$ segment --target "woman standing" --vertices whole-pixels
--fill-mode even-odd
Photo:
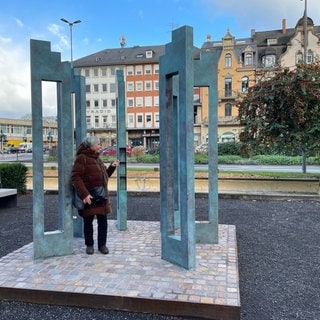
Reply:
[[[108,197],[108,178],[112,175],[119,163],[119,161],[113,161],[107,169],[99,157],[101,146],[99,137],[94,136],[90,136],[85,138],[78,148],[77,153],[77,157],[73,166],[71,178],[73,185],[82,199],[84,204],[84,209],[78,211],[80,216],[82,216],[84,224],[84,235],[87,254],[94,254],[93,223],[95,215],[97,218],[98,230],[97,239],[99,251],[104,254],[108,254],[109,251],[106,245],[107,237],[107,229],[108,225],[107,220],[107,214],[112,212],[109,198]],[[104,186],[105,196],[105,200],[96,202],[92,194],[91,195],[93,188]]]

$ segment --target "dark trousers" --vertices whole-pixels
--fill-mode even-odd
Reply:
[[[97,219],[98,228],[98,236],[97,234],[98,245],[99,249],[102,246],[106,245],[107,235],[107,230],[108,224],[106,215],[96,215]],[[94,245],[93,234],[93,224],[94,216],[91,216],[87,217],[83,217],[84,227],[83,225],[84,230],[85,244],[87,246],[92,246]]]

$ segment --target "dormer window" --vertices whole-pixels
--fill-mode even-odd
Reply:
[[[274,55],[266,55],[262,57],[262,63],[264,67],[271,67],[275,66],[276,62],[276,56]]]
[[[150,51],[146,51],[146,58],[152,58],[153,54],[152,50],[148,50]]]
[[[267,39],[267,44],[268,46],[271,45],[277,44],[277,39],[275,38],[269,38],[271,39]]]
[[[245,59],[244,63],[245,61],[245,66],[249,66],[253,65],[253,54],[251,53],[245,53],[245,57],[244,61]]]

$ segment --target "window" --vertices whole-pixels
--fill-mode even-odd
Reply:
[[[103,107],[107,107],[107,99],[103,99],[102,103],[103,101]]]
[[[108,117],[107,116],[103,116],[102,121],[103,119],[103,128],[107,128],[108,126],[107,121],[108,123],[107,119],[108,121]]]
[[[229,68],[232,67],[232,60],[231,53],[230,55],[229,53],[225,55],[225,68]]]
[[[307,64],[311,64],[313,61],[313,55],[312,51],[309,50],[307,54],[307,59],[306,60]]]
[[[89,108],[90,108],[90,100],[87,100],[86,103],[86,107]]]
[[[264,67],[270,67],[275,66],[276,62],[276,56],[274,55],[266,55],[262,57],[262,63]]]
[[[133,128],[134,126],[134,115],[132,114],[128,114],[128,127]]]
[[[267,39],[267,45],[269,46],[270,45],[277,44],[277,39],[273,38],[269,38],[271,39]]]
[[[91,127],[91,120],[90,116],[87,116],[86,119],[86,123],[88,128]]]
[[[155,113],[154,115],[155,121],[155,126],[158,127],[159,127],[159,113]]]
[[[159,74],[159,66],[160,65],[156,64],[154,66],[154,74]]]
[[[224,84],[225,90],[225,97],[229,97],[232,96],[232,79],[230,78],[225,78],[225,86]]]
[[[128,107],[134,107],[134,99],[132,98],[128,98],[127,101]]]
[[[230,103],[226,103],[225,106],[225,117],[229,117],[232,116],[232,105]]]
[[[132,82],[127,82],[127,91],[130,92],[134,91],[134,83]]]
[[[157,91],[159,90],[159,81],[157,80],[155,81],[154,82],[154,90]]]
[[[147,52],[146,50],[146,57],[147,59],[152,58],[153,54],[153,51],[152,50],[148,50]]]
[[[107,75],[107,71],[104,67],[101,71],[101,75],[102,77],[106,77]]]
[[[116,84],[114,83],[110,83],[110,92],[114,93],[115,91],[116,93]]]
[[[102,92],[107,92],[107,84],[102,84]]]
[[[94,77],[98,77],[99,73],[98,75],[98,68],[96,68],[92,71],[94,72]]]
[[[86,85],[86,93],[90,93],[90,85]]]
[[[145,117],[146,122],[146,126],[147,128],[151,128],[152,126],[152,118],[151,114],[147,114]]]
[[[116,99],[111,99],[111,105],[113,108],[116,107]]]
[[[145,81],[145,91],[151,91],[152,89],[152,82],[150,81]]]
[[[159,96],[155,96],[154,99],[154,106],[157,107],[159,106]]]
[[[142,126],[143,128],[143,118],[142,114],[138,114],[136,117],[137,121],[137,127],[141,128]]]
[[[116,71],[115,67],[111,67],[110,70],[110,72],[111,76],[115,76],[116,72]]]
[[[249,66],[253,65],[253,54],[251,53],[246,53],[245,56],[245,66]]]
[[[85,77],[89,77],[90,75],[90,69],[85,69]]]
[[[99,126],[99,116],[95,116],[95,128],[98,128]]]
[[[94,107],[99,107],[99,100],[94,100]]]
[[[99,92],[99,85],[98,84],[94,84],[93,87],[94,87],[94,91],[95,93]]]
[[[247,76],[243,76],[245,77],[242,77],[241,82],[241,91],[243,92],[247,92],[249,87],[249,78]]]
[[[136,100],[136,106],[138,107],[142,107],[143,105],[143,98],[141,97],[137,97]]]
[[[137,65],[136,68],[136,75],[142,75],[142,65]]]
[[[299,51],[296,55],[296,64],[299,64],[303,63],[303,54]]]
[[[136,91],[142,91],[143,89],[143,85],[142,81],[138,81],[137,83],[136,81]]]
[[[144,70],[145,68],[145,75],[151,75],[152,69],[151,65],[145,65]]]
[[[152,97],[145,97],[145,107],[152,107]]]
[[[134,71],[133,66],[128,66],[127,69],[127,75],[133,75],[134,73]]]

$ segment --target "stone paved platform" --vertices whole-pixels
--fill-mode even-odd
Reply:
[[[128,229],[124,231],[117,231],[115,220],[109,220],[108,245],[111,254],[103,255],[95,248],[94,256],[85,254],[84,239],[74,238],[74,252],[71,256],[56,257],[37,262],[32,261],[33,247],[31,243],[5,256],[0,259],[0,299],[63,305],[78,306],[118,310],[123,310],[212,319],[240,319],[240,301],[237,247],[235,225],[219,225],[219,245],[199,244],[196,248],[196,258],[197,264],[195,270],[186,270],[161,259],[160,230],[160,222],[128,221]]]

